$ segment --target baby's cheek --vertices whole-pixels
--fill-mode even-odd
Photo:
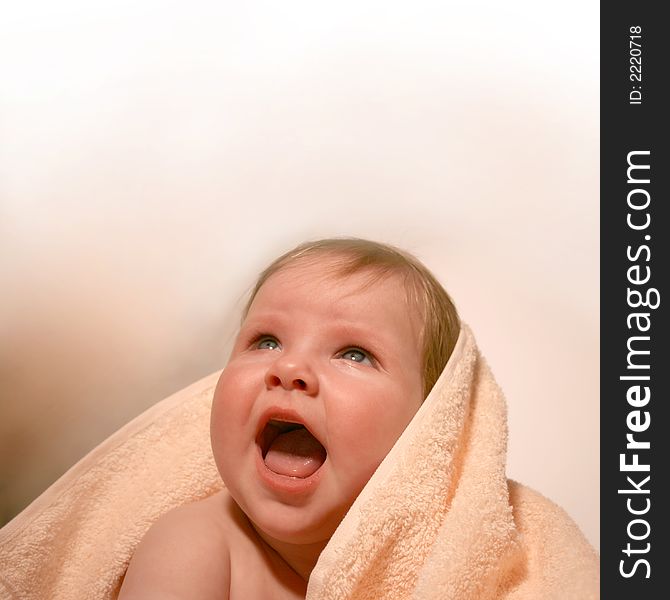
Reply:
[[[221,375],[213,396],[210,420],[210,434],[214,456],[220,471],[224,463],[231,459],[235,449],[240,443],[240,436],[247,430],[243,427],[249,423],[249,416],[253,403],[253,399],[249,394],[244,392],[244,375],[240,370],[232,369],[226,369]]]
[[[259,386],[254,384],[254,378],[253,374],[242,368],[227,367],[220,377],[213,397],[212,408],[213,419],[220,425],[228,427],[239,427],[248,422],[249,416],[254,404],[254,400],[257,395],[254,389]]]
[[[366,465],[370,465],[373,471],[388,453],[413,417],[416,411],[403,399],[395,397],[389,397],[385,405],[370,407],[356,418],[352,416],[350,423],[357,423],[357,427],[348,429],[346,442],[343,442],[343,446],[349,449],[352,460],[360,460]]]
[[[392,445],[393,441],[383,422],[377,415],[372,414],[352,418],[347,426],[342,429],[337,448],[342,455],[342,462],[347,464],[352,472],[360,472],[369,477],[383,459]]]

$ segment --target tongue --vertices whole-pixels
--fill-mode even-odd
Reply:
[[[278,435],[269,447],[264,459],[267,467],[274,472],[282,475],[301,478],[309,477],[322,465],[326,457],[325,449],[311,434],[306,428],[301,428]]]

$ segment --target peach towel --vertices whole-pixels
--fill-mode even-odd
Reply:
[[[537,493],[505,478],[507,426],[505,401],[468,328],[464,325],[453,355],[428,398],[345,517],[322,554],[309,580],[308,600],[419,599],[574,600],[598,598],[598,556],[565,512]],[[0,597],[18,599],[115,599],[132,552],[150,525],[170,508],[208,496],[222,487],[209,447],[209,408],[218,373],[214,373],[152,407],[94,449],[17,517],[0,530]]]

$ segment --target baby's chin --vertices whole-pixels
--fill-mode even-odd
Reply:
[[[259,535],[268,541],[271,539],[282,543],[296,545],[325,545],[334,533],[350,506],[332,508],[328,511],[320,510],[316,506],[300,507],[281,505],[273,502],[249,512],[242,508],[252,525]]]
[[[228,460],[216,460],[219,471],[228,493],[259,535],[267,541],[274,540],[285,544],[304,545],[326,544],[331,537],[350,508],[358,494],[351,490],[346,496],[342,490],[335,489],[326,481],[320,481],[314,493],[282,500],[281,496],[274,497],[266,491],[259,492],[258,482],[253,478],[240,477],[239,467]]]

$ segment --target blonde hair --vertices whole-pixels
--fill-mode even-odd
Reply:
[[[454,348],[460,332],[460,321],[455,306],[448,294],[434,276],[416,257],[393,246],[358,238],[330,238],[301,244],[277,258],[260,274],[243,311],[244,320],[257,293],[270,276],[298,261],[313,259],[326,255],[334,260],[334,275],[344,277],[363,271],[370,271],[370,285],[382,278],[398,275],[403,278],[408,301],[413,303],[421,312],[423,325],[421,333],[423,344],[423,393],[425,398],[432,388],[447,362]]]

